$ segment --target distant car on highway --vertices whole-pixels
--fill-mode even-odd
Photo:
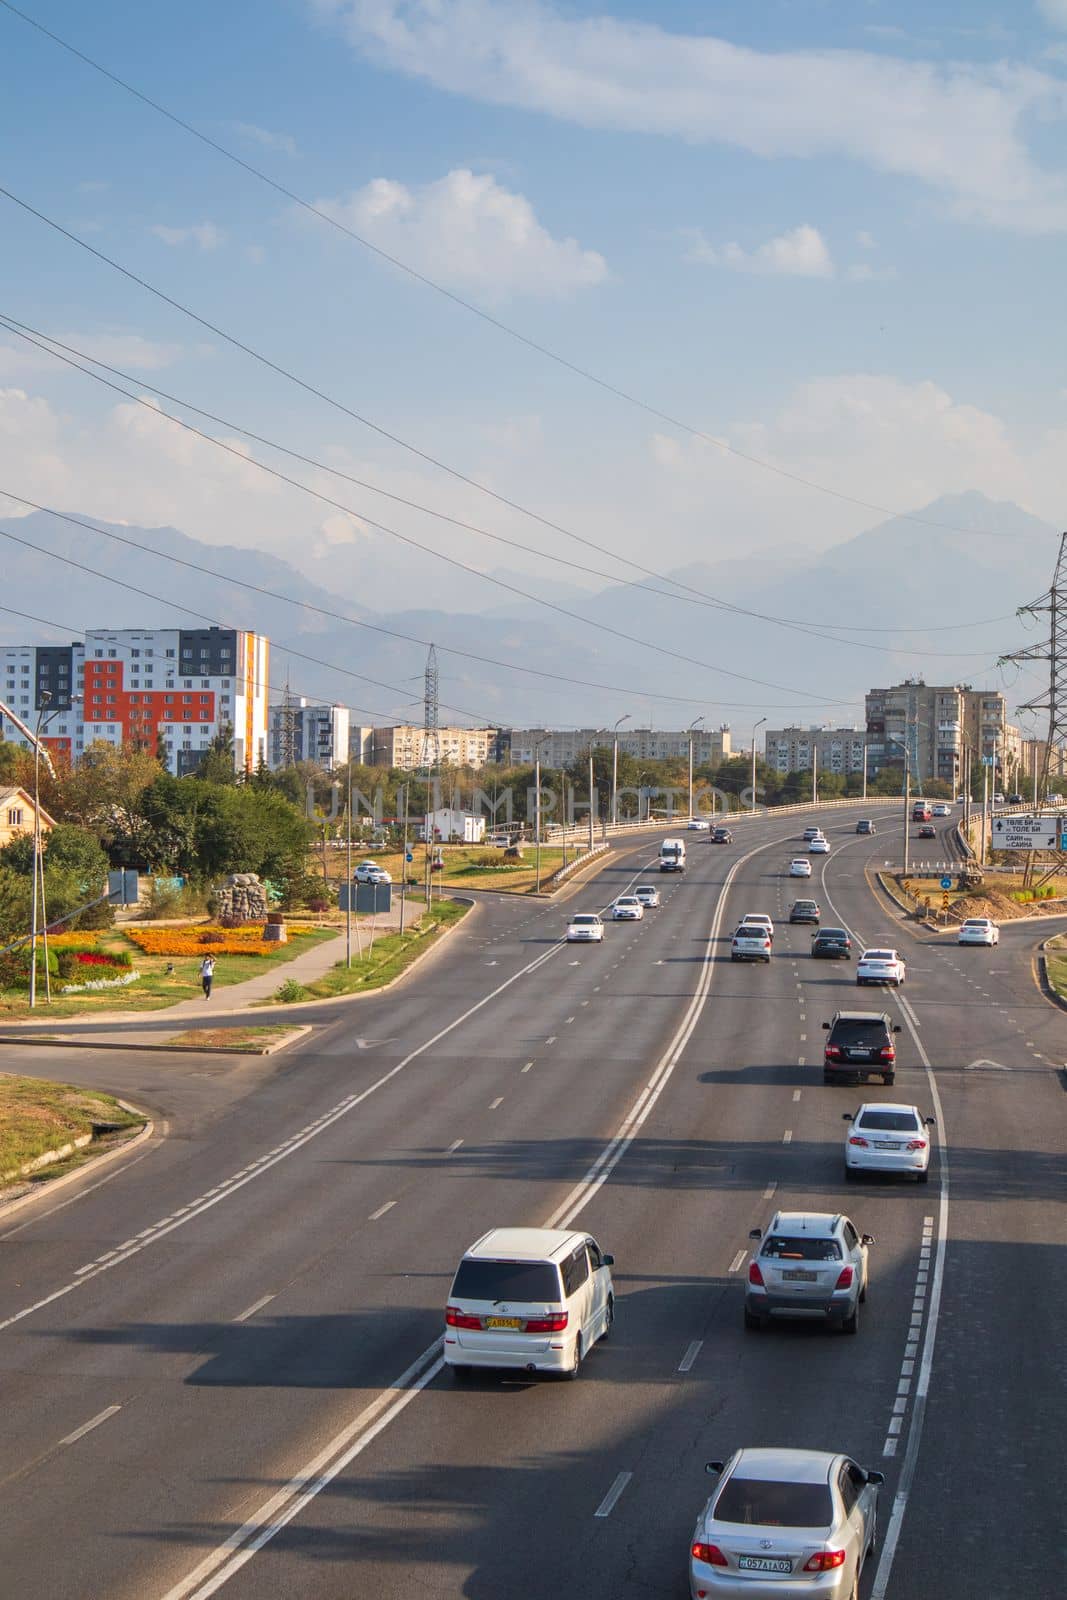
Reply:
[[[876,832],[875,822],[871,819],[860,819],[856,825],[856,833],[859,835],[874,835]]]
[[[810,841],[808,847],[809,853],[829,853],[830,846],[826,838],[820,835]]]
[[[794,1212],[779,1211],[764,1234],[756,1227],[748,1237],[761,1243],[750,1264],[745,1299],[744,1323],[747,1330],[761,1329],[771,1318],[821,1319],[851,1335],[859,1331],[859,1306],[866,1297],[868,1282],[868,1244],[875,1242],[871,1236],[859,1233],[848,1217],[840,1213]]]
[[[741,920],[741,925],[754,924],[762,925],[766,930],[772,942],[774,938],[774,925],[773,920],[769,915],[761,913],[746,913]]]
[[[932,809],[933,818],[945,818],[951,816],[951,806],[946,802],[937,802]]]
[[[845,1145],[846,1179],[855,1179],[864,1171],[914,1175],[919,1183],[927,1183],[931,1148],[928,1128],[935,1125],[934,1117],[923,1117],[915,1106],[880,1102],[864,1104],[854,1113],[844,1113],[843,1118],[849,1125]]]
[[[876,1546],[878,1491],[885,1475],[865,1468],[846,1456],[801,1449],[755,1448],[737,1450],[728,1461],[708,1461],[706,1472],[719,1474],[719,1483],[698,1518],[690,1544],[690,1594],[693,1600],[746,1596],[758,1600],[850,1600],[859,1594],[859,1575]]]
[[[731,945],[731,961],[756,960],[770,962],[773,949],[773,941],[770,931],[761,923],[746,923],[737,926]]]
[[[888,1014],[856,1011],[837,1011],[829,1023],[822,1024],[828,1035],[825,1042],[823,1080],[827,1084],[850,1078],[865,1079],[878,1075],[887,1086],[894,1082],[896,1053],[894,1036],[900,1032],[900,1024],[894,1024]]]
[[[795,858],[790,862],[789,872],[789,876],[796,877],[810,878],[812,874],[812,867],[809,860],[801,858]]]
[[[932,806],[925,800],[921,799],[914,802],[912,810],[912,821],[926,822],[930,820],[932,816]]]
[[[612,907],[611,912],[612,920],[642,920],[644,913],[644,908],[639,898],[632,894],[618,896]]]
[[[602,942],[604,937],[604,924],[598,913],[577,913],[572,918],[566,930],[566,942]]]
[[[860,957],[856,970],[856,981],[859,986],[867,984],[889,984],[898,987],[904,984],[906,976],[906,964],[895,949],[887,948],[871,948],[864,951]]]
[[[1003,805],[1005,802],[1005,797],[1003,793],[995,792],[993,796],[993,803],[996,805]]]
[[[661,898],[658,890],[652,885],[638,885],[634,891],[635,896],[645,909],[658,908],[661,904]]]
[[[733,836],[731,831],[728,827],[722,826],[717,826],[712,830],[711,837],[711,842],[719,844],[728,844],[733,842]]]
[[[813,839],[823,837],[822,828],[816,825],[812,825],[804,829],[802,836],[803,842],[810,843]]]
[[[922,824],[917,831],[917,837],[921,839],[931,839],[936,838],[936,828],[931,824]]]
[[[691,831],[710,831],[711,825],[706,819],[693,817],[687,821],[687,829]]]
[[[819,924],[821,914],[818,902],[811,899],[801,899],[794,902],[789,915],[789,923],[794,924]]]
[[[1023,795],[1019,793],[1008,794],[1007,800],[1007,804],[1012,805],[1021,805],[1025,803]]]
[[[392,881],[390,873],[377,862],[371,860],[360,862],[353,872],[353,878],[357,883],[374,884],[388,884]]]
[[[825,959],[840,959],[851,960],[851,939],[846,929],[839,928],[822,928],[812,939],[811,957]]]
[[[958,945],[979,945],[992,947],[999,945],[999,926],[989,918],[967,918],[960,927],[957,938]]]
[[[610,1330],[614,1318],[613,1261],[588,1234],[554,1229],[521,1227],[492,1229],[466,1250],[452,1283],[445,1314],[444,1361],[458,1378],[472,1367],[549,1371],[576,1378],[583,1358]]]

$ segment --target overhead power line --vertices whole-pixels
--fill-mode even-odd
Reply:
[[[848,493],[744,451],[657,406],[528,335],[378,245],[206,133],[99,62],[9,0],[0,0],[0,6],[163,118],[286,199],[386,263],[509,338],[628,405],[732,457],[799,486],[880,515],[946,531],[1000,537],[994,530],[977,530],[900,511]]]
[[[143,396],[110,382],[100,374],[105,372],[218,425],[299,462],[429,516],[526,555],[532,547],[376,485],[261,434],[101,360],[4,312],[0,312],[0,324],[26,343],[148,410],[152,415],[185,428],[210,443],[237,456],[247,465],[262,466],[254,457],[247,457],[210,435],[150,404]],[[670,600],[739,615],[830,642],[881,653],[970,660],[987,659],[987,652],[951,652],[907,649],[846,638],[822,629],[840,625],[804,622],[758,611],[679,583],[680,592],[667,590],[543,551],[539,555],[563,567]],[[612,558],[611,550],[572,533],[572,537]],[[617,558],[652,578],[660,575],[626,558]],[[921,631],[948,631],[959,626],[975,627],[975,622]],[[382,524],[373,524],[394,537],[402,537]],[[986,625],[999,619],[985,619]]]

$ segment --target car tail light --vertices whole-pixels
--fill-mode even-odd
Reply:
[[[863,1137],[856,1135],[851,1135],[848,1141],[850,1145],[857,1146],[865,1148],[869,1148],[869,1142]]]
[[[525,1331],[535,1333],[549,1333],[560,1332],[566,1329],[568,1322],[568,1312],[562,1311],[542,1318],[528,1319],[525,1324]]]
[[[481,1317],[464,1313],[454,1306],[447,1306],[446,1311],[446,1324],[451,1327],[472,1330],[480,1330],[482,1325]]]
[[[892,1062],[895,1058],[895,1048],[891,1045],[886,1045],[881,1048],[879,1055],[879,1060],[887,1062]]]
[[[841,1050],[839,1046],[833,1045],[827,1045],[825,1048],[825,1058],[829,1060],[837,1060],[841,1059]]]
[[[757,1262],[753,1261],[749,1266],[748,1280],[751,1285],[758,1286],[764,1286],[764,1279],[760,1268]]]
[[[923,1139],[916,1139],[908,1143],[907,1148],[910,1151],[915,1151],[927,1149],[927,1141]]]
[[[818,1552],[810,1557],[802,1569],[807,1572],[819,1572],[833,1570],[842,1566],[847,1555],[844,1550]]]
[[[841,1269],[834,1289],[845,1289],[851,1287],[853,1280],[853,1268],[849,1265]]]
[[[691,1547],[691,1554],[693,1558],[706,1564],[719,1567],[726,1567],[729,1563],[717,1545],[700,1542],[694,1542]]]

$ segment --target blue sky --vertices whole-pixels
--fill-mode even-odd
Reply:
[[[1067,0],[882,5],[879,0],[657,0],[234,0],[169,7],[26,0],[26,10],[98,61],[418,268],[572,360],[743,451],[897,511],[972,487],[1059,520],[1067,414],[1062,307],[1067,206]],[[795,487],[654,420],[545,361],[308,218],[0,9],[4,183],[57,221],[353,408],[510,497],[627,555],[674,565],[828,546],[880,520],[877,514]],[[479,608],[500,602],[491,586],[412,558],[381,534],[182,436],[167,423],[26,351],[0,331],[0,482],[51,504],[116,520],[174,524],[207,541],[264,546],[381,607],[407,601]],[[542,581],[564,577],[540,552],[582,556],[571,543],[457,483],[262,369],[1,200],[5,284],[0,309],[232,419],[376,483],[534,546],[511,553],[308,471],[306,481],[480,567],[509,566]]]

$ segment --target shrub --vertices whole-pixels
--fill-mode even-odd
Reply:
[[[291,1003],[302,1000],[305,996],[304,986],[296,980],[288,979],[281,984],[276,992],[276,997],[280,1002]]]

